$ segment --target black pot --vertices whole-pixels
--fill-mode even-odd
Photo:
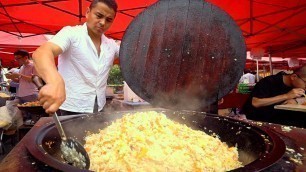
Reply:
[[[262,129],[247,123],[224,117],[197,112],[173,111],[162,111],[170,119],[186,125],[194,129],[201,130],[211,135],[211,134],[215,133],[220,136],[221,141],[226,142],[229,146],[233,146],[237,145],[239,154],[239,159],[243,164],[245,166],[232,171],[260,171],[270,166],[279,160],[283,155],[285,151],[285,143],[275,134],[271,130],[263,128]],[[81,170],[65,163],[61,157],[60,148],[61,139],[54,123],[52,123],[44,126],[30,137],[27,141],[26,146],[30,153],[37,159],[56,169],[64,171],[79,171]],[[67,136],[72,137],[84,144],[84,138],[87,132],[98,132],[98,130],[107,127],[114,120],[121,117],[128,112],[114,112],[110,113],[104,113],[75,117],[62,121],[62,124]],[[46,143],[52,143],[51,145]]]

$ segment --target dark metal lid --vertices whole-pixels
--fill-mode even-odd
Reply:
[[[234,89],[239,80],[244,68],[246,57],[246,46],[240,29],[229,15],[216,6],[202,0],[196,0],[192,1],[186,0],[162,0],[152,5],[137,16],[128,27],[122,40],[120,52],[120,60],[121,68],[125,80],[132,90],[142,98],[152,104],[167,108],[174,109],[196,110],[201,109],[215,102],[229,92]]]

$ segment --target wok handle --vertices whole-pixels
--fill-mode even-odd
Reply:
[[[45,84],[45,83],[39,76],[35,75],[34,75],[32,77],[32,81],[37,87],[39,91]]]

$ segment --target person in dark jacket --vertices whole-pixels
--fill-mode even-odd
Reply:
[[[296,70],[291,74],[286,74],[285,72],[281,72],[275,75],[272,75],[264,78],[257,83],[251,93],[249,98],[243,108],[243,113],[245,113],[247,118],[253,120],[275,123],[287,125],[292,125],[300,127],[306,127],[306,114],[299,114],[299,112],[280,110],[274,109],[274,105],[287,104],[296,104],[299,102],[295,99],[305,95],[306,81],[306,66],[302,66],[302,67]]]

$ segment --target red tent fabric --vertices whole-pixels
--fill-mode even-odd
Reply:
[[[264,48],[266,53],[272,54],[272,56],[296,58],[297,57],[306,57],[306,2],[301,0],[207,0],[207,1],[216,5],[228,13],[237,23],[243,32],[249,50],[253,48]],[[49,33],[54,34],[64,26],[69,25],[82,24],[85,20],[85,12],[91,1],[89,0],[0,0],[0,31],[10,33],[18,36],[23,37],[22,33],[44,34]],[[126,28],[136,15],[150,5],[158,0],[139,0],[135,1],[121,0],[117,0],[119,8],[114,24],[106,34],[116,39],[121,39]]]
[[[46,36],[44,35],[38,35],[29,37],[25,37],[21,38],[11,34],[3,32],[0,31],[0,53],[1,65],[5,67],[14,67],[18,66],[18,64],[14,59],[13,53],[18,49],[24,49],[30,52],[30,53],[34,51],[40,45],[48,40]],[[34,35],[32,34],[22,34],[25,36],[30,35]]]
[[[20,49],[27,50],[30,54],[30,55],[39,47],[37,46],[30,46],[24,45],[20,46],[16,45],[6,45],[0,44],[0,56],[1,66],[4,67],[12,68],[13,67],[19,67],[19,63],[18,62],[14,60],[14,56],[13,54],[16,50]],[[57,58],[55,58],[55,62],[57,66]]]

